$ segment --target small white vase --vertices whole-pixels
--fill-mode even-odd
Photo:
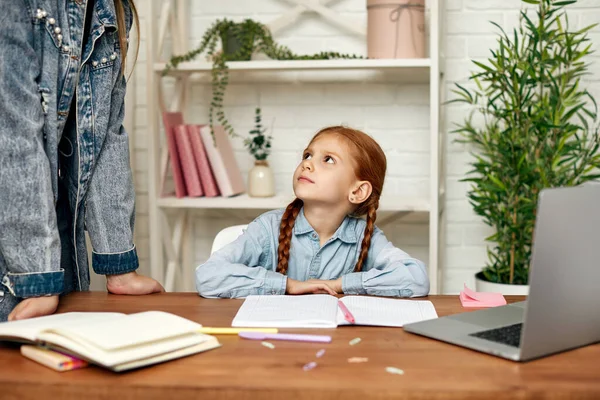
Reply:
[[[275,195],[275,189],[273,173],[267,161],[265,160],[256,160],[253,168],[249,171],[248,182],[248,195],[251,197],[271,197]]]
[[[529,285],[524,285],[506,284],[490,282],[485,279],[482,272],[475,274],[476,291],[481,292],[489,292],[500,293],[504,295],[529,295]]]

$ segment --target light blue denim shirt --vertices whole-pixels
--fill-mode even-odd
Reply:
[[[21,298],[89,289],[89,273],[85,234],[87,229],[92,245],[92,266],[99,274],[118,274],[136,270],[138,259],[133,241],[134,207],[134,190],[129,162],[128,136],[122,125],[124,115],[125,79],[120,72],[124,50],[120,49],[114,0],[95,0],[87,42],[82,44],[86,2],[59,0],[1,0],[0,62],[0,222],[0,322]],[[124,1],[127,31],[131,28],[132,18],[128,2]],[[76,93],[75,112],[69,112]]]
[[[333,280],[342,277],[342,286],[344,294],[363,294],[383,296],[408,297],[426,296],[429,291],[429,281],[424,263],[410,256],[393,245],[378,227],[374,228],[367,259],[361,273],[353,271],[359,256],[366,222],[360,218],[346,217],[333,236],[321,248],[318,235],[306,219],[302,209],[297,217],[293,230],[287,274],[292,279],[303,281],[311,279]],[[265,213],[250,223],[244,233],[234,241],[216,252],[203,264],[196,268],[196,284],[199,294],[204,297],[237,298],[252,295],[280,295],[286,292],[287,276],[276,272],[279,229],[284,210],[276,210]]]

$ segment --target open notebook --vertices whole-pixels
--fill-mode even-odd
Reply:
[[[352,325],[344,319],[343,312],[339,309],[338,298],[330,295],[321,294],[316,295],[288,296],[284,295],[264,296],[249,295],[238,311],[232,323],[232,327],[267,327],[290,328],[334,328],[341,325]],[[433,305],[430,301],[422,300],[406,300],[359,296],[346,296],[340,299],[353,315],[355,319],[355,325],[366,325],[400,327],[408,323],[437,318],[437,314]]]
[[[26,320],[0,323],[0,340],[6,340],[43,345],[109,369],[115,371],[122,371],[162,362],[212,349],[220,346],[217,338],[197,332],[201,325],[170,313],[150,311],[128,315],[119,313],[89,312],[59,314]]]

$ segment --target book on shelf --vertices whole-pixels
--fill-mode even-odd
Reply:
[[[163,362],[213,349],[220,346],[217,338],[199,332],[201,325],[173,314],[157,311],[149,311],[129,315],[109,312],[74,312],[40,317],[24,320],[0,323],[0,341],[10,341],[38,345],[42,344],[46,347],[116,372],[132,369]]]
[[[245,185],[230,142],[227,134],[222,126],[216,125],[213,127],[214,135],[214,139],[209,125],[204,125],[200,127],[201,137],[219,190],[222,196],[228,197],[243,193],[245,192]]]
[[[220,195],[218,187],[202,140],[200,130],[203,125],[195,125],[187,125],[187,131],[193,152],[195,162],[205,196],[208,197],[215,197]]]
[[[187,127],[187,125],[176,125],[173,129],[178,152],[187,193],[191,197],[199,197],[204,195],[199,173],[197,167],[195,157]]]
[[[175,138],[174,127],[183,124],[183,116],[181,112],[163,112],[163,121],[166,138],[169,162],[173,174],[173,178],[175,185],[175,194],[177,198],[185,197],[187,194],[181,166],[179,155]],[[164,192],[166,173],[166,169],[163,173],[161,187],[161,193]]]

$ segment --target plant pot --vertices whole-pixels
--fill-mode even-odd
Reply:
[[[486,292],[501,293],[504,295],[528,295],[529,291],[529,285],[524,285],[506,284],[490,282],[486,280],[483,272],[478,272],[475,276],[476,291],[481,292]]]
[[[251,197],[271,197],[275,195],[275,189],[273,173],[267,161],[265,160],[256,160],[253,168],[249,171],[248,182],[248,195]]]
[[[222,47],[225,57],[229,61],[250,61],[252,54],[240,54],[240,50],[242,49],[242,44],[233,33],[230,29],[225,35],[221,35]]]
[[[418,58],[425,58],[425,19],[424,15],[425,5],[425,0],[367,0],[368,25],[367,30],[367,46],[368,58],[373,59]]]

